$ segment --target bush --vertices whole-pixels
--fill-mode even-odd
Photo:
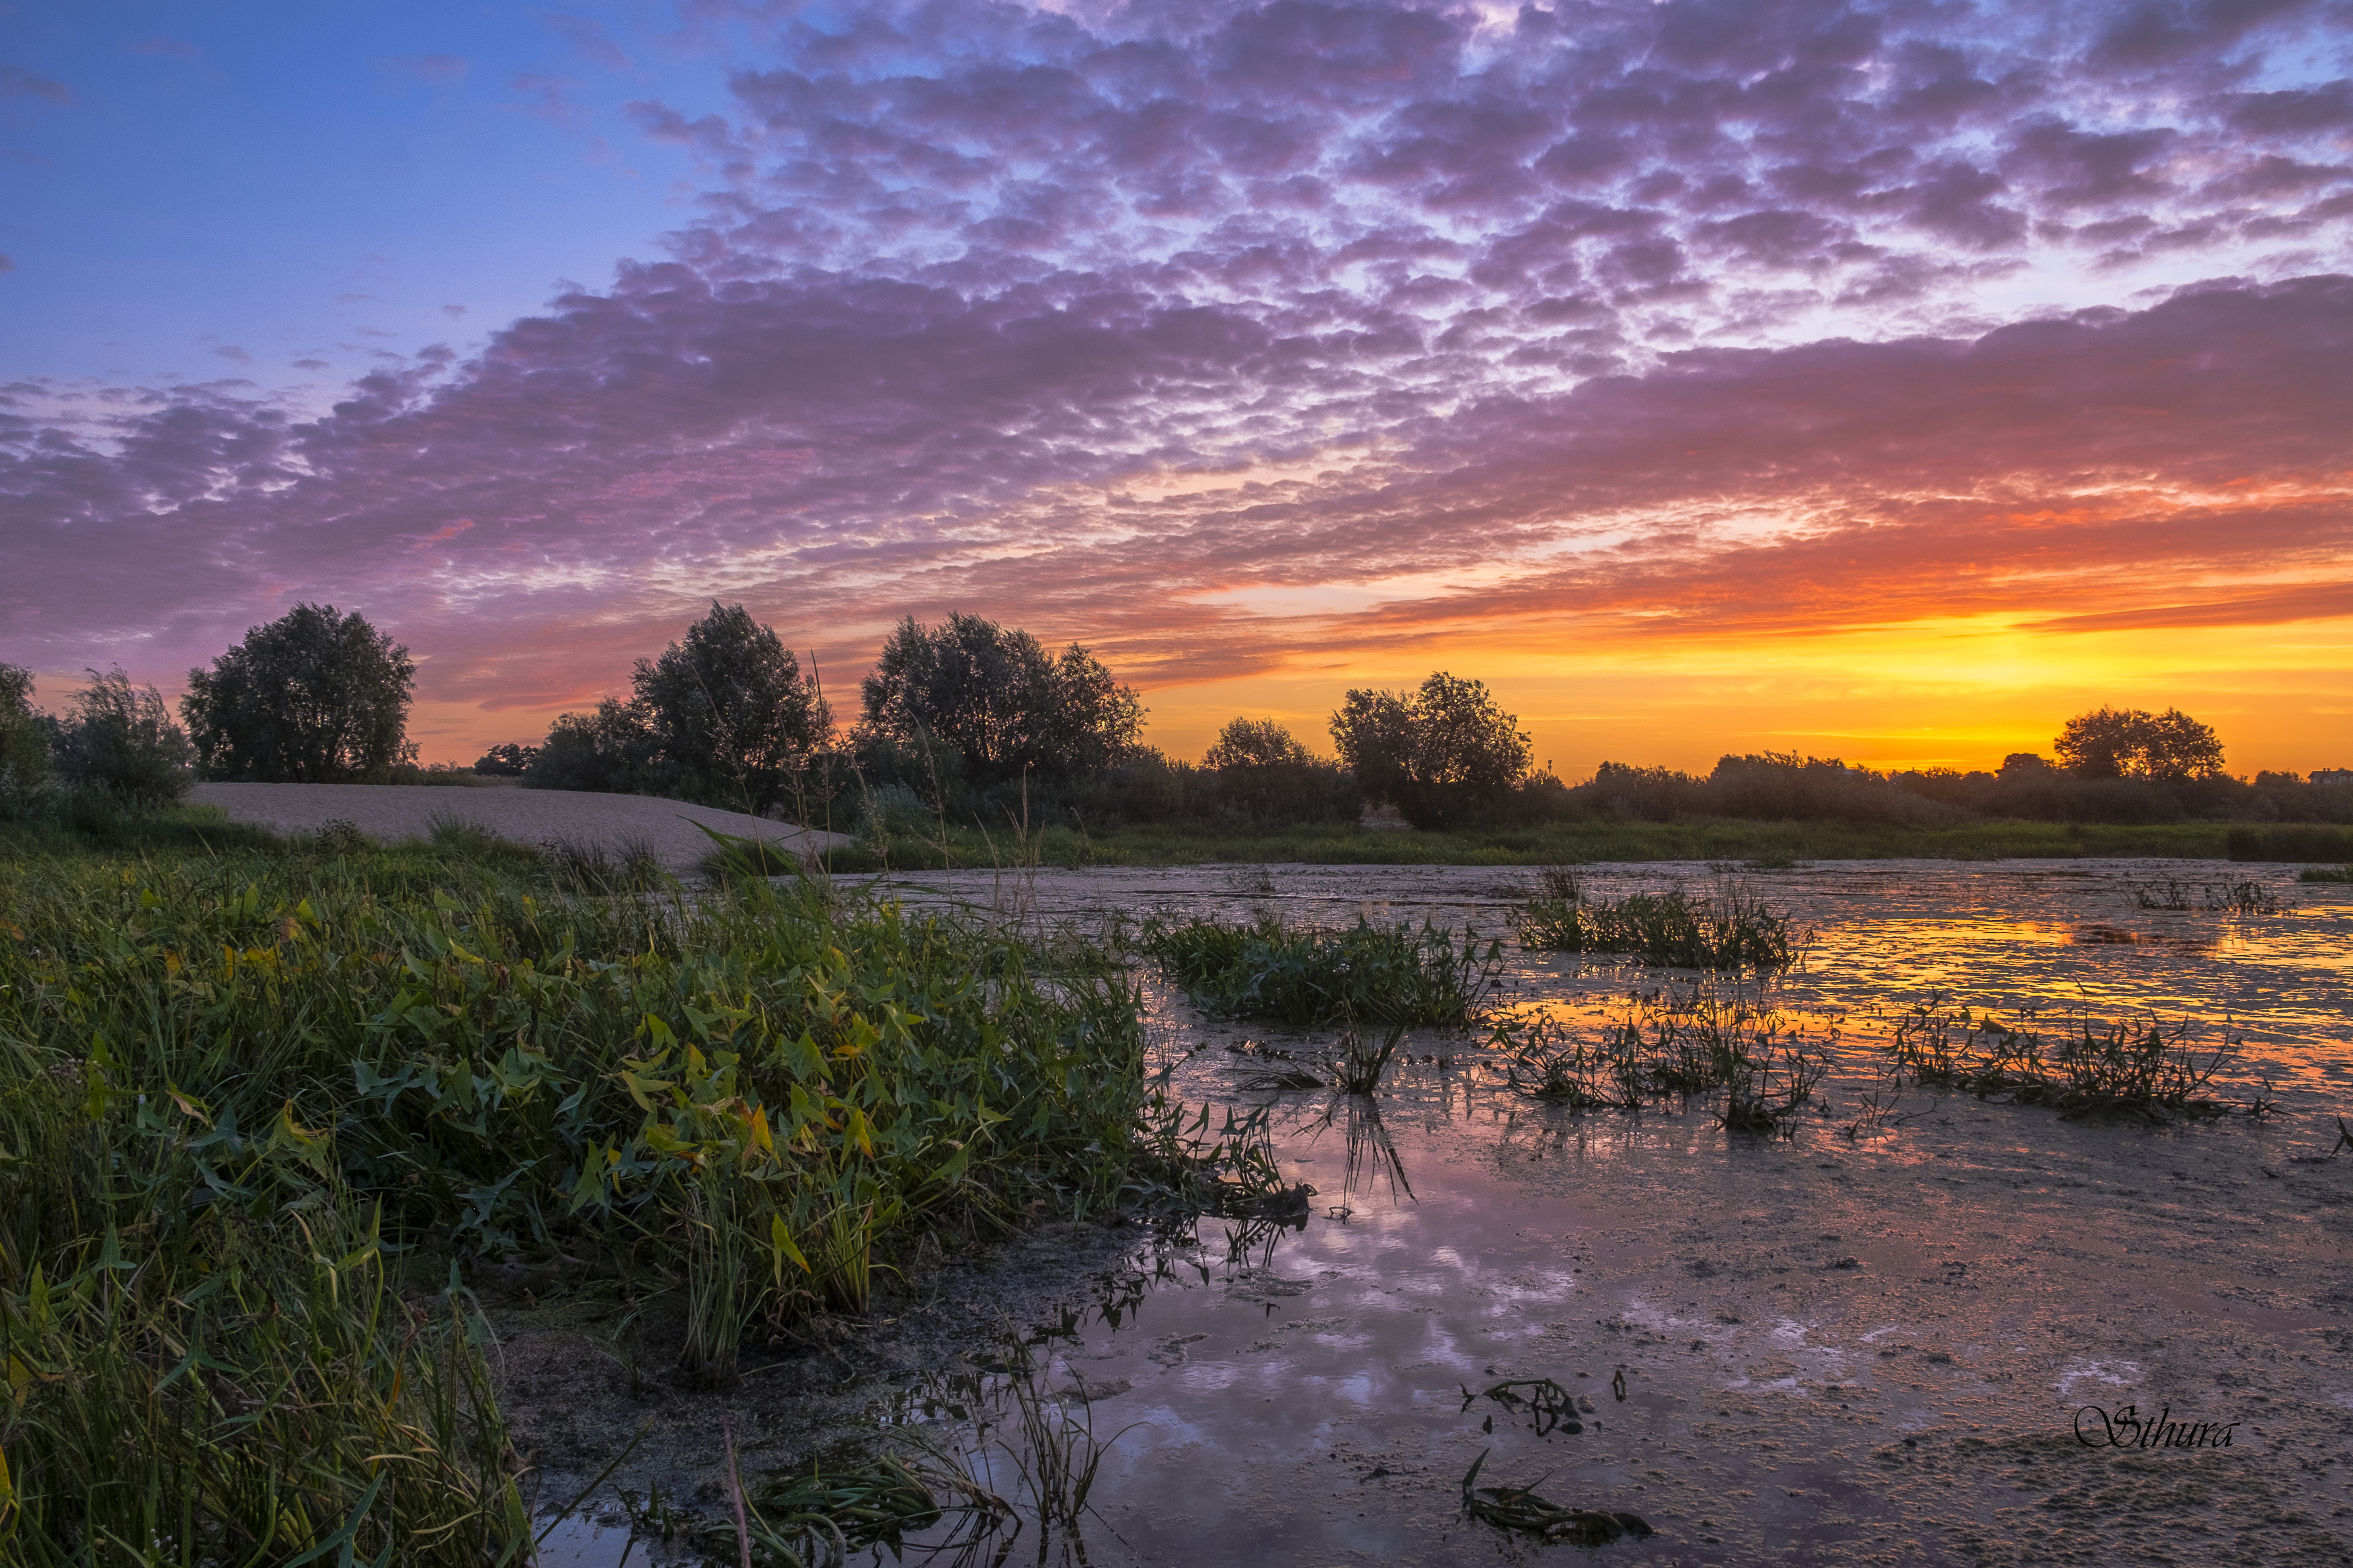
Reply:
[[[2353,832],[2323,826],[2285,826],[2259,827],[2234,827],[2226,834],[2226,852],[2233,862],[2342,862],[2353,858]]]
[[[117,667],[104,675],[91,669],[90,686],[74,699],[58,734],[56,751],[57,772],[69,786],[105,794],[134,809],[144,811],[180,803],[192,786],[194,750],[185,731],[174,721],[164,700],[153,685],[137,689]]]
[[[192,668],[181,709],[206,778],[268,782],[331,782],[369,778],[415,756],[404,734],[417,668],[406,650],[356,613],[340,616],[332,605],[300,605],[280,620],[249,629],[242,644],[218,657],[211,669]]]
[[[1253,826],[1356,821],[1363,812],[1365,793],[1353,772],[1338,763],[1315,756],[1276,721],[1236,718],[1225,726],[1203,760],[1211,787],[1202,792],[1205,814]]]
[[[660,759],[649,719],[641,707],[606,697],[591,713],[564,713],[554,722],[544,742],[537,749],[522,778],[526,787],[621,794],[670,795],[676,792],[679,774]]]

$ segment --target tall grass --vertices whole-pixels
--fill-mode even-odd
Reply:
[[[1703,1101],[1727,1130],[1748,1132],[1787,1131],[1829,1070],[1828,1041],[1812,1043],[1781,1014],[1745,998],[1724,996],[1705,984],[1644,997],[1592,1039],[1573,1036],[1554,1019],[1542,1016],[1498,1020],[1493,1037],[1507,1088],[1517,1094],[1575,1110],[1607,1109],[1636,1110],[1672,1100],[1680,1109]]]
[[[1896,1072],[1924,1086],[1966,1092],[1982,1100],[2052,1108],[2068,1119],[2128,1120],[2160,1125],[2179,1118],[2213,1118],[2238,1110],[2259,1118],[2270,1114],[2274,1104],[2265,1091],[2240,1102],[2221,1096],[2215,1079],[2239,1058],[2238,1041],[2227,1033],[2211,1044],[2193,1040],[2188,1026],[2150,1016],[2115,1021],[2072,1015],[2047,1031],[1947,1007],[1941,997],[1930,997],[1899,1018],[1886,1049]]]
[[[0,865],[0,1320],[17,1394],[0,1425],[16,1499],[0,1553],[11,1561],[270,1561],[288,1540],[358,1542],[367,1560],[492,1563],[518,1539],[474,1327],[454,1304],[417,1322],[394,1290],[386,1248],[404,1247],[412,1282],[492,1262],[575,1259],[671,1293],[691,1379],[723,1382],[748,1327],[866,1303],[876,1273],[924,1233],[1008,1226],[1031,1202],[1082,1215],[1113,1204],[1151,1151],[1137,997],[1123,972],[1072,949],[1050,960],[1015,936],[839,897],[815,882],[592,899],[485,868],[352,847],[341,855],[298,847],[246,858]]]
[[[1734,890],[1719,898],[1690,897],[1678,890],[1661,895],[1636,894],[1617,901],[1588,899],[1568,873],[1548,868],[1537,892],[1516,911],[1513,923],[1524,947],[1533,951],[1627,954],[1649,965],[1708,969],[1784,968],[1795,963],[1810,937],[1788,918]]]
[[[1407,925],[1377,927],[1366,921],[1338,931],[1290,926],[1270,912],[1248,926],[1198,918],[1172,923],[1154,918],[1144,926],[1139,943],[1200,1005],[1214,1012],[1303,1026],[1339,1025],[1460,1026],[1478,1016],[1497,984],[1502,960],[1500,944],[1426,923],[1419,931]]]

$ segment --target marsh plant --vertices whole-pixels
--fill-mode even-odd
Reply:
[[[1898,1018],[1886,1049],[1896,1071],[1918,1085],[1970,1094],[1980,1100],[2052,1108],[2068,1119],[2132,1120],[2158,1125],[2180,1118],[2212,1118],[2237,1110],[2262,1118],[2274,1109],[2267,1086],[2246,1101],[2221,1099],[2214,1081],[2239,1056],[2239,1039],[2227,1030],[2211,1044],[2195,1040],[2188,1025],[2150,1016],[2115,1021],[2072,1014],[2046,1025],[2038,1020],[2012,1022],[1952,1006],[1940,995],[1932,995]]]
[[[1460,1026],[1480,1016],[1497,985],[1503,963],[1501,944],[1426,922],[1418,931],[1406,923],[1378,927],[1361,918],[1354,927],[1333,931],[1288,924],[1269,912],[1247,925],[1196,918],[1176,923],[1153,917],[1143,925],[1139,946],[1208,1011],[1302,1026]]]
[[[2284,909],[2277,896],[2263,884],[2248,878],[2222,886],[2186,883],[2178,879],[2168,879],[2162,882],[2134,883],[2132,888],[2134,902],[2138,909],[2175,911],[2200,910],[2245,916],[2277,915]]]
[[[1508,1089],[1522,1096],[1575,1110],[1642,1109],[1707,1102],[1722,1126],[1743,1132],[1787,1131],[1826,1075],[1836,1031],[1817,1043],[1784,1016],[1748,998],[1722,995],[1709,985],[1645,995],[1588,1038],[1545,1014],[1500,1019],[1491,1036]]]
[[[1659,895],[1641,893],[1615,900],[1589,899],[1566,868],[1546,868],[1534,893],[1514,915],[1514,927],[1525,949],[1535,951],[1628,955],[1648,965],[1704,969],[1785,968],[1796,963],[1811,936],[1762,902],[1731,889],[1714,897],[1692,897],[1678,889]]]
[[[748,1331],[784,1330],[819,1309],[859,1310],[890,1260],[928,1236],[958,1241],[1016,1225],[1033,1204],[1073,1216],[1103,1213],[1138,1181],[1162,1182],[1135,990],[1115,963],[795,882],[585,898],[490,867],[359,847],[336,856],[299,846],[265,856],[0,866],[0,1319],[13,1393],[0,1417],[10,1497],[0,1515],[0,1560],[87,1564],[359,1559],[425,1563],[518,1562],[522,1526],[464,1282],[579,1267],[635,1280],[681,1328],[690,1380],[723,1380]]]

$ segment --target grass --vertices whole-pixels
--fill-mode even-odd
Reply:
[[[2158,1126],[2180,1118],[2214,1118],[2237,1110],[2260,1118],[2270,1114],[2274,1103],[2264,1091],[2245,1101],[2227,1100],[2216,1093],[2215,1079],[2238,1058],[2238,1043],[2227,1034],[2209,1046],[2192,1041],[2186,1026],[2154,1017],[2112,1021],[2071,1015],[2051,1034],[1946,1006],[1941,997],[1930,997],[1900,1017],[1887,1049],[1895,1070],[1920,1085],[1964,1092],[1989,1101],[2049,1107],[2070,1120],[2130,1120]]]
[[[1572,874],[1563,868],[1546,868],[1538,892],[1515,913],[1513,923],[1524,948],[1535,951],[1625,954],[1649,965],[1708,969],[1785,968],[1795,963],[1810,935],[1792,930],[1789,919],[1734,890],[1718,899],[1689,897],[1678,889],[1662,895],[1636,894],[1617,901],[1585,899]]]
[[[1630,1535],[1643,1538],[1655,1533],[1648,1524],[1634,1514],[1567,1508],[1537,1496],[1534,1487],[1543,1484],[1543,1478],[1526,1487],[1475,1487],[1475,1481],[1489,1454],[1483,1450],[1461,1482],[1463,1509],[1469,1517],[1510,1531],[1532,1535],[1542,1541],[1565,1542],[1590,1549]]]
[[[14,1398],[0,1413],[11,1498],[0,1518],[0,1559],[37,1564],[283,1561],[311,1550],[417,1563],[521,1562],[521,1516],[464,1278],[480,1265],[576,1260],[663,1303],[688,1381],[724,1382],[746,1331],[866,1302],[878,1275],[928,1232],[959,1240],[1016,1224],[1028,1208],[1085,1216],[1149,1190],[1176,1194],[1235,1156],[1176,1129],[1180,1112],[1144,1073],[1137,994],[1110,961],[795,882],[597,896],[557,858],[519,851],[483,860],[454,827],[442,843],[380,849],[348,837],[156,850],[128,857],[91,848],[0,864],[0,1327]]]
[[[2248,879],[2221,886],[2186,883],[2176,878],[2132,885],[2136,908],[2178,911],[2200,910],[2243,915],[2275,915],[2284,911],[2280,900],[2263,884]]]
[[[1596,1040],[1575,1037],[1546,1015],[1498,1019],[1491,1042],[1501,1058],[1506,1088],[1516,1094],[1574,1110],[1613,1110],[1634,1111],[1672,1101],[1680,1109],[1705,1100],[1721,1126],[1748,1133],[1788,1132],[1828,1071],[1827,1047],[1811,1045],[1778,1013],[1745,999],[1724,997],[1704,984],[1683,992],[1670,990],[1639,1000],[1631,1010],[1605,1027]]]
[[[2353,863],[2333,867],[2309,867],[2299,874],[2299,881],[2308,883],[2341,883],[2353,882]]]
[[[1376,926],[1366,921],[1338,931],[1291,926],[1269,913],[1248,926],[1196,918],[1176,923],[1152,918],[1142,928],[1140,944],[1202,1007],[1212,1012],[1301,1026],[1345,1025],[1461,1026],[1477,1016],[1495,984],[1502,963],[1500,942],[1481,945],[1474,932],[1458,935],[1431,924]]]
[[[1424,833],[1338,825],[1226,830],[1158,825],[1119,825],[1084,828],[1049,826],[1034,833],[1036,863],[1051,868],[1180,866],[1225,863],[1416,864],[1514,866],[1662,861],[1737,862],[1769,869],[1824,859],[1917,858],[1978,860],[2020,858],[2225,858],[2225,825],[2202,823],[2132,826],[1993,821],[1936,829],[1868,824],[1698,819],[1662,824],[1595,819],[1519,827]],[[1005,836],[951,826],[828,852],[824,861],[836,872],[989,867],[999,864]]]

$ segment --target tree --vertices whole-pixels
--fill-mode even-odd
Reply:
[[[817,748],[830,735],[832,719],[813,681],[803,678],[794,656],[771,627],[756,622],[741,605],[723,606],[714,599],[709,614],[688,627],[681,642],[670,644],[656,660],[638,660],[632,679],[638,704],[646,712],[659,753],[681,772],[698,795],[759,816],[782,801]]]
[[[1418,827],[1442,827],[1508,793],[1527,772],[1533,754],[1529,737],[1517,730],[1515,717],[1501,710],[1482,682],[1436,672],[1410,695],[1365,689],[1350,689],[1331,723],[1341,754],[1369,796],[1390,801]]]
[[[36,677],[29,668],[0,663],[0,821],[29,815],[38,808],[47,793],[51,776],[51,737],[49,726],[32,705]]]
[[[405,724],[413,693],[415,667],[406,648],[375,629],[358,612],[340,616],[333,607],[305,603],[273,623],[250,628],[242,643],[220,656],[211,669],[193,668],[180,709],[206,778],[268,782],[327,782],[364,778],[413,758],[416,748],[405,742]]]
[[[662,795],[673,792],[676,773],[660,763],[650,719],[640,706],[607,696],[591,712],[567,712],[556,718],[543,745],[533,749],[523,783],[531,788],[623,794]]]
[[[2086,779],[2140,778],[2165,780],[2214,777],[2222,773],[2223,749],[2213,730],[2173,708],[2160,714],[2105,707],[2070,719],[2054,743],[2062,765]]]
[[[1067,778],[1098,771],[1128,758],[1137,747],[1145,709],[1134,689],[1119,684],[1099,660],[1074,642],[1060,657],[1049,655],[1033,636],[975,616],[954,613],[938,627],[925,627],[910,617],[894,629],[861,689],[866,726],[877,734],[918,750],[941,742],[956,749],[970,782],[982,788],[1031,773]]]
[[[540,752],[541,747],[516,742],[492,745],[472,766],[476,773],[492,776],[520,776],[529,773]]]
[[[1313,754],[1282,725],[1271,719],[1255,721],[1239,716],[1225,725],[1205,756],[1204,766],[1221,773],[1231,769],[1310,763]]]
[[[185,732],[174,722],[164,699],[153,685],[138,689],[118,666],[103,675],[90,669],[90,685],[73,700],[57,742],[58,771],[67,784],[102,791],[127,805],[143,809],[173,805],[185,798],[193,781],[194,749]]]

